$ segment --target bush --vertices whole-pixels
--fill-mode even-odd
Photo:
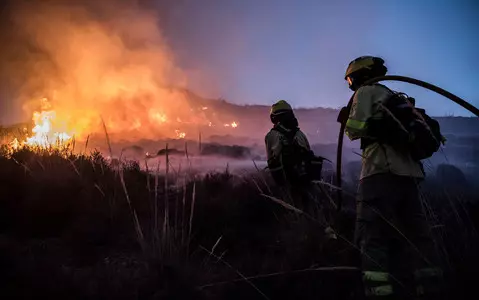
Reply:
[[[204,299],[264,298],[251,284],[271,298],[293,297],[335,299],[345,297],[356,290],[358,274],[350,270],[328,272],[302,271],[313,266],[353,265],[355,250],[344,240],[326,241],[318,223],[300,216],[262,194],[282,199],[282,195],[265,174],[257,173],[241,177],[228,172],[208,174],[200,178],[192,174],[155,174],[142,171],[137,163],[117,161],[115,165],[97,153],[87,156],[78,156],[66,153],[23,150],[6,157],[0,157],[0,284],[5,298],[37,298],[42,297],[90,299],[183,299],[187,298]],[[462,280],[453,280],[456,291],[474,291],[465,284],[467,276],[477,275],[477,239],[474,234],[479,214],[478,202],[469,201],[468,208],[439,194],[429,193],[429,202],[437,214],[435,224],[442,228],[438,234],[441,247],[449,256],[449,273]],[[337,218],[334,225],[343,237],[352,240],[354,224],[354,213],[344,213]],[[245,281],[238,273],[244,276],[271,275]]]

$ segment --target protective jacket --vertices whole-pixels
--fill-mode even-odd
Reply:
[[[345,133],[351,140],[362,139],[367,139],[371,141],[363,150],[362,157],[362,169],[360,179],[376,174],[386,173],[417,178],[424,178],[421,164],[413,159],[409,153],[402,152],[387,144],[375,142],[375,137],[371,135],[370,125],[371,121],[376,121],[386,117],[387,112],[383,108],[383,103],[393,95],[391,91],[382,85],[377,84],[360,87],[355,94],[348,119],[346,125]]]
[[[302,155],[311,152],[310,144],[305,134],[299,129],[289,129],[280,124],[276,124],[266,135],[265,140],[268,164],[273,177],[277,177],[273,174],[279,174],[280,177],[282,172],[295,172],[294,176],[300,177],[306,175],[306,167],[303,163],[302,159]]]

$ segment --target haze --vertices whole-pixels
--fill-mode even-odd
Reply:
[[[194,90],[200,91],[209,96],[220,96],[236,103],[256,103],[269,104],[280,98],[288,99],[296,106],[308,107],[323,106],[336,108],[344,104],[349,98],[351,93],[343,80],[345,68],[350,60],[365,54],[381,56],[386,60],[390,73],[414,77],[438,85],[479,106],[479,96],[475,87],[478,79],[479,61],[476,56],[479,45],[479,3],[473,0],[465,1],[421,1],[399,0],[383,1],[251,0],[208,0],[204,1],[184,0],[172,9],[165,27],[165,32],[183,68],[190,69],[194,79]],[[400,88],[416,97],[432,115],[470,115],[464,109],[433,93],[404,84],[392,84],[391,87]]]

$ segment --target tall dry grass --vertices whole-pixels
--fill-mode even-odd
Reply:
[[[96,151],[88,155],[24,149],[6,157],[0,157],[0,234],[0,261],[4,286],[18,294],[23,291],[17,284],[27,285],[38,294],[52,296],[62,292],[51,281],[60,281],[69,294],[76,293],[84,299],[97,299],[103,292],[102,284],[111,297],[137,298],[139,294],[149,298],[189,291],[198,297],[213,299],[242,297],[264,299],[273,299],[291,294],[308,298],[322,296],[327,299],[355,289],[351,279],[357,271],[355,257],[357,250],[353,242],[354,216],[348,210],[337,216],[334,223],[327,223],[317,215],[310,215],[287,200],[262,170],[246,176],[235,176],[227,171],[199,177],[190,172],[192,164],[174,169],[168,156],[165,165],[148,166],[146,171],[140,170],[138,162],[120,161],[115,165]],[[425,191],[425,205],[440,250],[446,257],[452,291],[474,291],[467,283],[470,275],[477,274],[477,221],[479,211],[471,196],[448,197],[435,185]],[[339,238],[331,241],[324,238],[323,227],[331,226]],[[323,194],[336,187],[330,183],[319,182]],[[354,192],[344,186],[345,197],[354,203]],[[44,289],[30,283],[32,278],[43,284]],[[335,200],[325,193],[322,201],[329,202]],[[46,272],[53,274],[50,279],[42,275]]]

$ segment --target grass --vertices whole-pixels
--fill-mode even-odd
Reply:
[[[287,297],[300,299],[345,299],[358,290],[355,249],[351,246],[354,224],[353,208],[337,217],[334,227],[343,239],[326,240],[319,224],[323,222],[314,216],[306,216],[284,202],[267,175],[259,172],[243,176],[232,175],[228,170],[199,177],[188,172],[188,168],[165,174],[165,166],[149,166],[149,172],[142,172],[137,163],[131,162],[114,166],[99,154],[77,155],[68,152],[34,151],[26,149],[0,157],[0,288],[2,298],[137,299],[281,299]],[[444,193],[432,179],[426,187],[427,207],[438,243],[445,259],[451,294],[458,295],[475,291],[475,286],[470,284],[478,274],[479,267],[477,235],[479,208],[476,195],[463,190],[460,199]],[[348,202],[352,204],[354,198],[350,194]]]

